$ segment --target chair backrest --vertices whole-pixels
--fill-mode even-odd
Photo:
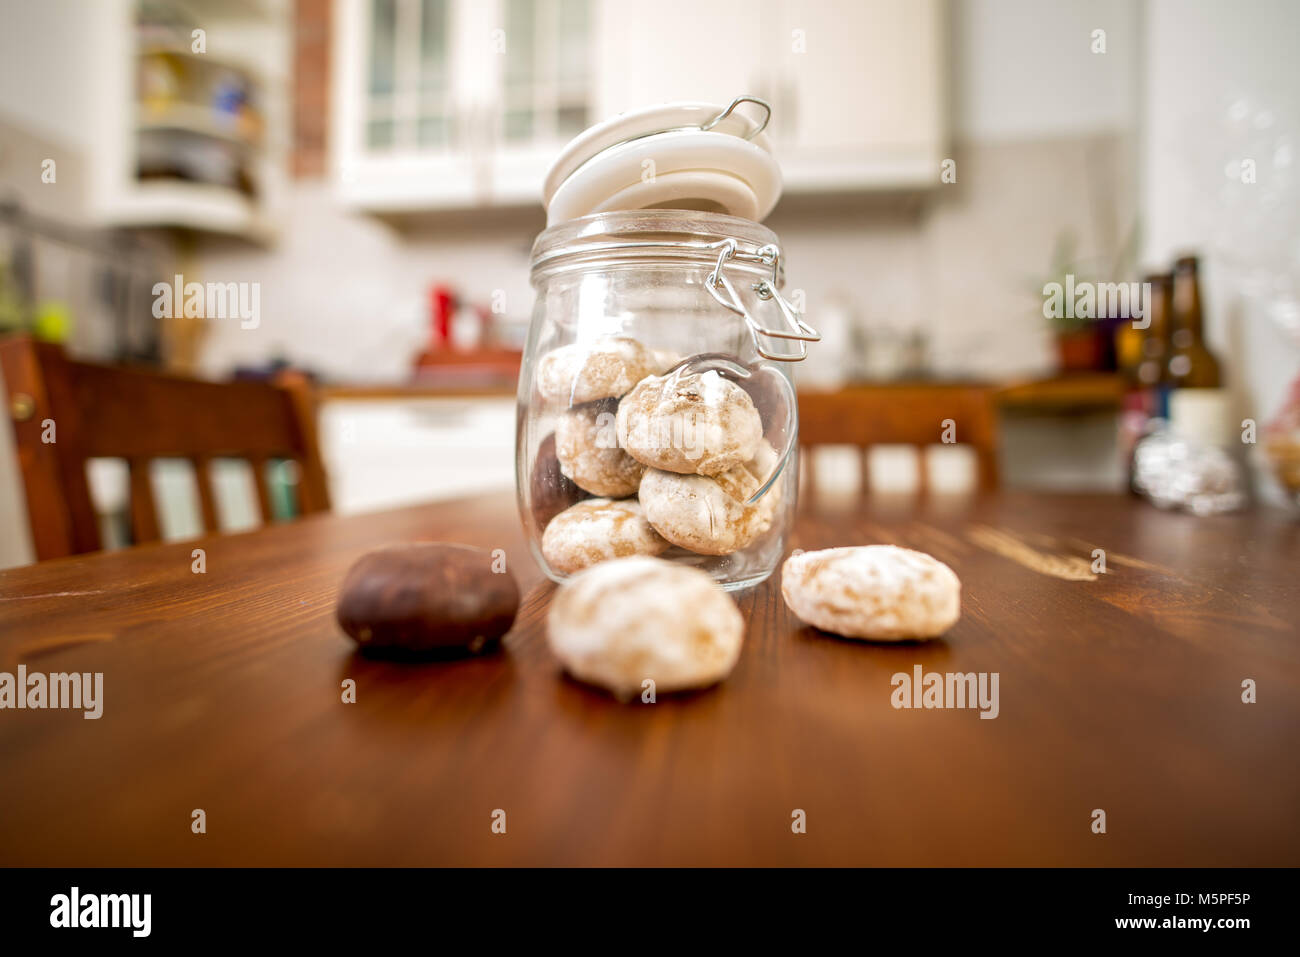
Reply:
[[[983,385],[937,384],[886,384],[854,385],[834,390],[799,390],[799,443],[806,449],[822,445],[841,444],[857,446],[864,450],[874,445],[911,445],[919,448],[941,444],[950,436],[955,443],[972,446],[976,457],[978,488],[988,490],[998,487],[998,419],[995,389]],[[926,468],[917,469],[922,493],[926,490]],[[805,465],[812,479],[811,457],[805,455]]]
[[[244,458],[252,468],[256,496],[264,523],[273,518],[265,464],[276,459],[294,460],[299,465],[298,510],[303,514],[329,510],[328,490],[317,443],[312,394],[308,382],[299,377],[275,383],[255,382],[216,383],[132,369],[73,361],[58,347],[20,336],[0,341],[0,354],[37,559],[43,559],[98,550],[102,544],[86,472],[89,458],[124,458],[129,468],[132,542],[157,541],[161,534],[150,482],[149,463],[158,458],[187,458],[193,465],[203,526],[211,533],[220,530],[209,466],[214,458]]]

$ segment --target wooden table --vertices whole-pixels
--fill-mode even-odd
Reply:
[[[1300,723],[1300,525],[1280,511],[1196,520],[1123,497],[1005,495],[977,500],[806,507],[791,545],[804,548],[889,541],[925,549],[951,564],[964,581],[964,618],[942,641],[872,647],[816,633],[789,615],[774,580],[737,598],[749,622],[747,645],[732,678],[711,691],[626,706],[562,676],[544,641],[544,617],[552,591],[528,557],[509,496],[493,496],[356,518],[319,516],[288,526],[205,540],[206,574],[192,573],[191,542],[60,561],[0,574],[0,670],[103,671],[105,708],[98,722],[71,711],[0,711],[0,863],[45,865],[386,864],[1300,865],[1300,775],[1295,754]],[[453,663],[401,664],[360,658],[332,621],[335,590],[347,566],[366,549],[387,541],[442,538],[504,549],[527,597],[502,653]],[[974,710],[894,710],[891,675],[924,671],[1000,673],[1000,716],[983,721]],[[1107,572],[1090,581],[1095,548],[1105,549]],[[1241,702],[1245,678],[1257,681],[1258,704]],[[207,833],[191,833],[194,808],[205,810]],[[341,702],[341,684],[355,678],[356,704]],[[807,833],[791,833],[794,809],[806,812]],[[1106,810],[1106,834],[1090,830],[1096,808]],[[491,831],[495,810],[506,811],[506,834]]]

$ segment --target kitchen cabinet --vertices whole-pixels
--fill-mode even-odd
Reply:
[[[944,54],[945,4],[939,0],[855,0],[849,3],[826,0],[794,4],[769,0],[765,6],[764,65],[757,89],[774,106],[772,136],[790,192],[937,187],[946,142],[945,61]]]
[[[687,99],[726,103],[739,93],[751,92],[767,100],[774,110],[768,132],[782,165],[786,193],[915,188],[936,186],[946,138],[944,34],[947,8],[943,0],[762,0],[758,3],[735,0],[661,0],[651,8],[608,1],[601,6],[596,95],[599,116],[662,100]],[[638,37],[634,46],[619,38]],[[664,50],[674,51],[667,63]]]
[[[337,0],[334,133],[336,180],[343,201],[362,208],[393,212],[489,205],[537,204],[545,169],[566,141],[591,123],[631,108],[674,100],[727,102],[740,93],[755,93],[773,104],[771,134],[785,173],[787,194],[935,187],[946,143],[945,0],[807,0],[798,4],[769,0],[660,0],[652,5],[596,0]]]
[[[330,493],[335,513],[349,514],[514,487],[515,400],[511,395],[491,397],[359,399],[329,399],[322,404],[319,421],[322,457],[330,482]]]
[[[334,119],[334,165],[339,197],[348,205],[385,212],[487,205],[518,205],[539,203],[543,171],[561,145],[591,123],[591,0],[336,0]]]
[[[594,95],[597,117],[604,118],[616,113],[661,102],[686,101],[727,103],[741,93],[761,94],[765,72],[762,4],[737,0],[659,0],[651,5],[627,4],[609,0],[600,0],[595,41],[597,82]]]
[[[289,0],[211,0],[202,6],[198,20],[160,5],[140,6],[132,0],[106,0],[83,6],[81,27],[96,37],[89,62],[84,64],[85,99],[91,103],[88,206],[92,220],[104,226],[174,228],[196,233],[220,234],[261,242],[269,239],[287,178],[289,35]]]

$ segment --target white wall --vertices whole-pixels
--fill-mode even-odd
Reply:
[[[472,214],[444,221],[438,229],[397,229],[378,218],[339,209],[327,183],[302,181],[289,190],[285,222],[278,243],[270,249],[227,244],[206,247],[184,271],[199,281],[255,281],[261,283],[261,324],[255,329],[242,329],[238,323],[210,323],[201,358],[201,372],[222,376],[237,364],[260,364],[279,354],[336,379],[357,382],[401,382],[410,376],[412,359],[429,340],[428,286],[435,281],[451,283],[476,304],[489,302],[495,289],[503,291],[506,316],[526,321],[533,303],[528,274],[530,242],[545,223],[539,208],[535,215],[500,218]]]
[[[35,553],[26,510],[26,504],[17,455],[17,451],[6,415],[6,424],[0,432],[0,531],[0,569],[26,564],[34,560]],[[0,374],[0,395],[9,395],[4,379]]]
[[[85,94],[88,72],[99,59],[98,19],[105,15],[109,0],[8,0],[0,5],[0,114],[35,136],[54,141],[58,145],[84,147],[90,143],[93,128],[92,98]]]
[[[1042,0],[952,0],[949,9],[953,21],[954,119],[958,138],[985,141],[1080,135],[1133,127],[1137,120],[1138,53],[1141,42],[1141,4],[1135,0],[1069,0],[1055,3]],[[1092,32],[1097,29],[1105,30],[1106,53],[1092,53]]]
[[[1286,0],[1148,0],[1148,36],[1142,59],[1144,97],[1148,107],[1142,142],[1141,176],[1146,260],[1163,264],[1182,249],[1202,251],[1208,338],[1218,355],[1232,358],[1226,372],[1241,414],[1262,422],[1276,412],[1289,381],[1300,372],[1300,340],[1286,335],[1271,317],[1269,299],[1250,295],[1249,271],[1271,263],[1276,281],[1288,284],[1293,294],[1300,290],[1300,63],[1300,4]],[[1225,165],[1245,157],[1257,160],[1257,182],[1248,185],[1225,175]],[[1280,490],[1265,482],[1268,495],[1280,499]],[[1290,142],[1290,163],[1277,148]]]

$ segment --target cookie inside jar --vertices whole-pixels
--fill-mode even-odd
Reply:
[[[600,561],[650,554],[700,568],[726,588],[744,588],[767,579],[782,557],[797,495],[797,411],[790,369],[817,336],[781,294],[784,268],[778,236],[756,221],[705,209],[607,209],[552,224],[533,244],[531,276],[536,298],[519,386],[517,464],[520,512],[534,555],[546,573],[557,582]],[[760,172],[771,161],[766,146],[752,143],[753,126],[731,117],[722,138],[739,141]],[[618,143],[595,137],[602,174],[618,180]],[[592,164],[565,153],[571,176],[582,176]],[[582,194],[560,179],[556,192],[572,204]]]

